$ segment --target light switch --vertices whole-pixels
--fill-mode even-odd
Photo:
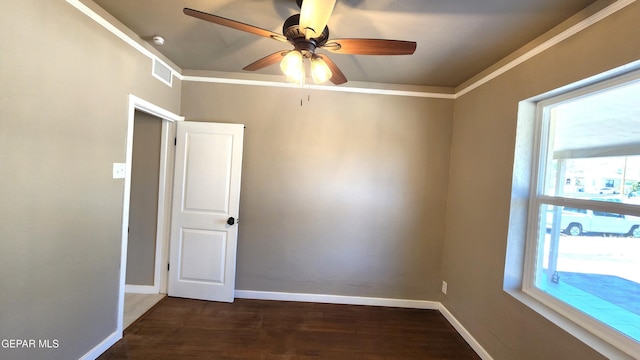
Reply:
[[[113,179],[121,179],[125,178],[126,170],[125,163],[113,163]]]

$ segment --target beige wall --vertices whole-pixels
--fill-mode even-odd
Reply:
[[[462,323],[495,359],[599,359],[603,357],[502,291],[505,262],[518,101],[528,98],[639,59],[640,55],[640,26],[640,3],[635,3],[456,100],[453,130],[446,230],[443,264],[443,277],[448,283],[448,294],[441,298],[443,303]]]
[[[126,285],[137,285],[154,286],[158,201],[162,128],[162,119],[136,110],[135,115],[132,160],[131,183],[129,218],[129,232],[127,248]]]
[[[236,285],[238,289],[248,290],[434,300],[439,288],[453,100],[448,100],[312,91],[251,86],[198,83],[184,83],[182,98],[183,114],[187,120],[242,123],[246,124],[241,196]]]
[[[0,349],[0,359],[77,359],[116,331],[124,181],[112,179],[112,163],[125,161],[128,97],[131,93],[176,113],[180,111],[180,80],[171,89],[151,76],[151,60],[142,55],[64,1],[4,0],[0,13],[0,136],[0,161],[3,171],[0,181],[0,339],[58,339],[60,346],[54,351]]]

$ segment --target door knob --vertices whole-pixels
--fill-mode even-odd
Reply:
[[[235,224],[235,220],[234,217],[229,217],[227,220],[227,224],[229,225],[233,225]]]

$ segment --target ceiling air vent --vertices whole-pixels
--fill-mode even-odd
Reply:
[[[152,75],[169,86],[172,87],[172,70],[168,66],[157,59],[153,59],[153,64]]]

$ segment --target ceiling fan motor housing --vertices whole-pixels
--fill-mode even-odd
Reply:
[[[315,53],[316,48],[324,45],[327,41],[329,37],[329,30],[326,26],[321,34],[321,35],[307,40],[304,33],[300,31],[299,24],[300,14],[291,15],[284,23],[283,28],[283,34],[292,45],[294,45],[295,49],[301,51],[305,56],[309,56]]]

